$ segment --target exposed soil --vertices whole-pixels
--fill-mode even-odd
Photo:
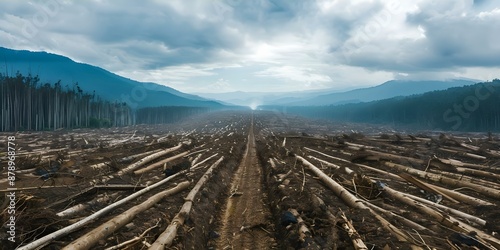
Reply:
[[[220,231],[220,237],[217,243],[218,249],[270,249],[275,245],[274,234],[274,225],[270,222],[271,215],[267,201],[267,196],[263,188],[262,179],[263,179],[261,167],[257,155],[253,127],[253,118],[248,137],[247,148],[240,165],[233,178],[231,185],[231,194],[228,199],[222,216]]]
[[[164,179],[166,175],[187,167],[191,170],[104,215],[84,227],[49,242],[41,249],[60,249],[109,220],[146,200],[153,195],[186,180],[191,183],[188,189],[162,200],[136,216],[125,226],[100,240],[90,249],[105,249],[138,238],[117,249],[147,249],[169,225],[184,203],[187,195],[208,168],[223,156],[224,160],[195,197],[189,217],[179,229],[169,249],[354,249],[352,239],[344,228],[344,213],[368,249],[410,249],[411,245],[425,249],[498,249],[500,217],[499,209],[500,181],[500,140],[496,134],[476,133],[444,133],[437,131],[394,131],[390,128],[358,124],[340,124],[323,121],[312,121],[276,112],[226,111],[194,116],[180,123],[158,126],[137,126],[124,128],[0,134],[0,148],[6,147],[7,136],[16,135],[16,243],[8,242],[8,186],[6,171],[2,172],[0,183],[3,228],[0,232],[0,249],[11,249],[34,241],[74,223],[143,188]],[[295,157],[302,156],[359,199],[410,220],[422,227],[416,230],[395,217],[379,214],[403,233],[408,240],[403,241],[387,230],[371,212],[351,207]],[[399,201],[382,189],[383,184],[399,192],[426,199],[482,219],[483,224],[464,219],[443,209],[433,209],[464,224],[474,227],[473,231],[457,231],[424,213],[418,208]],[[423,189],[398,176],[405,168],[423,171],[459,181],[455,184],[429,180],[412,174],[419,181],[480,199],[486,206],[464,201],[454,201]],[[188,154],[144,173],[117,174],[121,170],[160,150],[174,147],[183,143],[181,147],[137,169],[141,169],[184,152]],[[59,212],[78,204],[90,204],[83,210],[68,216],[60,216]],[[476,235],[479,231],[492,238],[485,241]],[[478,190],[478,186],[490,188],[488,193]],[[2,166],[8,164],[2,151]],[[392,168],[390,164],[400,164],[403,168]],[[298,215],[291,215],[291,211],[297,211]],[[206,162],[192,167],[208,158]]]

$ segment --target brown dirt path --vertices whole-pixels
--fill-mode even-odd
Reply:
[[[220,236],[217,243],[217,249],[272,249],[275,243],[273,228],[270,224],[271,218],[271,213],[266,202],[267,197],[264,192],[262,186],[263,181],[262,170],[257,157],[253,127],[253,117],[249,133],[247,147],[245,154],[233,178],[231,185],[231,191],[232,195],[227,199],[226,207],[221,217]]]

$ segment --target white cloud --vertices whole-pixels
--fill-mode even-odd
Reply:
[[[312,83],[320,82],[331,82],[332,80],[328,75],[318,74],[313,69],[309,68],[300,68],[292,66],[281,66],[277,67],[271,67],[265,70],[255,73],[255,75],[260,76],[267,76],[279,78],[281,79],[294,81],[303,82],[309,85]]]
[[[197,90],[200,92],[211,93],[222,93],[234,91],[234,90],[229,82],[223,78],[219,78],[214,82],[210,84],[204,86]]]
[[[143,81],[154,82],[169,85],[167,84],[177,85],[177,87],[182,87],[179,85],[184,85],[188,80],[194,78],[214,75],[214,73],[210,71],[214,69],[210,67],[195,67],[188,65],[181,65],[179,66],[172,66],[164,68],[159,69],[145,70],[123,71],[118,72],[119,75],[125,76],[134,79],[143,79]]]
[[[500,32],[500,1],[483,1],[479,4],[471,0],[424,0],[408,1],[386,0],[328,0],[300,1],[262,0],[258,1],[228,0],[207,1],[159,0],[142,1],[124,0],[118,3],[110,0],[94,1],[64,1],[30,2],[9,0],[0,2],[0,46],[18,49],[43,50],[68,56],[75,60],[95,65],[140,81],[153,81],[186,91],[195,91],[205,86],[213,86],[221,78],[225,89],[244,90],[296,90],[381,83],[401,74],[416,78],[425,77],[445,78],[454,76],[475,78],[486,80],[494,77],[500,66]],[[35,27],[34,36],[23,35],[23,27]]]

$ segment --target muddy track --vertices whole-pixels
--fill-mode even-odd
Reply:
[[[227,201],[226,206],[221,217],[221,226],[219,230],[221,235],[217,243],[217,249],[271,249],[275,242],[273,230],[273,226],[269,224],[271,213],[267,201],[267,196],[263,190],[262,169],[258,159],[255,144],[253,120],[249,130],[247,147],[242,160],[234,176],[231,185],[231,194]]]

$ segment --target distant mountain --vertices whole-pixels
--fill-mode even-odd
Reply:
[[[453,87],[459,87],[476,83],[477,81],[466,79],[459,80],[439,81],[414,81],[392,80],[377,86],[357,89],[328,89],[292,92],[276,92],[272,93],[260,92],[245,92],[239,91],[223,93],[197,93],[197,95],[214,100],[219,100],[229,104],[249,106],[265,106],[269,105],[290,106],[311,106],[334,105],[374,101],[400,96],[408,96],[438,90],[442,90]]]
[[[500,80],[495,79],[491,82],[479,83],[472,85],[451,88],[403,97],[400,96],[382,100],[367,102],[338,105],[312,106],[289,106],[285,108],[281,106],[262,106],[261,109],[274,110],[284,110],[288,113],[307,117],[347,122],[382,124],[406,129],[429,130],[452,130],[457,131],[500,132]]]
[[[311,106],[334,105],[350,103],[368,102],[401,96],[407,96],[439,90],[444,90],[449,88],[475,84],[475,82],[466,80],[433,81],[413,81],[391,80],[377,86],[352,90],[345,92],[332,93],[315,96],[308,99],[283,103],[280,105],[295,106]]]
[[[337,89],[323,89],[319,90],[300,91],[288,92],[248,92],[238,91],[222,93],[195,93],[198,95],[210,99],[214,100],[218,100],[235,105],[251,106],[252,105],[283,105],[288,103],[297,102],[309,99],[322,94],[329,93],[333,93],[341,91],[345,91],[345,89],[341,90]]]
[[[78,86],[86,92],[92,93],[93,91],[102,98],[112,101],[125,102],[133,108],[165,106],[211,107],[219,107],[223,106],[221,103],[203,98],[195,95],[186,94],[166,86],[148,82],[146,83],[136,81],[115,74],[98,67],[82,63],[78,63],[66,57],[45,52],[35,52],[20,50],[13,50],[0,47],[0,73],[5,74],[14,74],[18,71],[24,75],[31,73],[33,75],[38,75],[43,83],[47,82],[52,84],[60,80],[63,87],[73,88],[75,82],[78,82]]]

